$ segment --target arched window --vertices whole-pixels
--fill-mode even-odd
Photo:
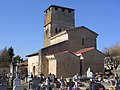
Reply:
[[[47,36],[48,34],[48,29],[47,27],[45,34],[46,33]]]
[[[55,29],[55,33],[58,33],[57,28]]]
[[[60,27],[59,32],[61,32],[61,28]]]
[[[84,45],[85,41],[84,43],[84,38],[82,38],[82,45]]]
[[[55,6],[55,10],[58,10],[57,6],[56,8]]]

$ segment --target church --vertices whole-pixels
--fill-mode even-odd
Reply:
[[[75,9],[70,8],[61,6],[54,5],[50,5],[44,12],[44,47],[38,50],[37,52],[30,54],[27,55],[28,59],[28,72],[30,72],[34,75],[38,75],[42,73],[46,76],[48,76],[50,73],[55,75],[58,79],[59,78],[62,76],[66,78],[66,77],[70,77],[75,75],[77,73],[81,75],[85,75],[89,67],[93,73],[100,73],[98,72],[104,73],[104,58],[105,56],[101,51],[97,50],[97,38],[98,34],[92,30],[84,26],[75,27]]]

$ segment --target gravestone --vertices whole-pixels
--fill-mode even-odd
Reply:
[[[7,86],[6,83],[5,78],[6,77],[2,76],[0,82],[0,90],[7,90]]]
[[[32,80],[33,84],[33,89],[38,90],[40,89],[40,85],[39,87],[40,82],[40,78],[35,76]]]
[[[28,80],[27,78],[28,82],[32,80],[33,76],[31,72],[28,72],[28,78],[27,76]]]
[[[42,72],[39,76],[40,80],[40,84],[41,83],[45,80],[44,74]]]
[[[61,75],[60,84],[61,82],[61,86],[65,86],[65,82],[63,77]]]
[[[31,88],[30,83],[32,81],[32,77],[33,77],[31,72],[28,72],[28,77],[27,78],[28,82],[27,80],[28,84],[28,90]]]
[[[71,80],[73,79],[69,79],[68,86],[68,90],[72,90],[72,87],[76,84]]]
[[[16,77],[13,81],[13,90],[23,90],[22,86],[21,85],[21,81],[18,77],[17,71],[16,73]]]
[[[0,90],[7,90],[7,85],[6,85],[3,83],[1,83],[0,86]]]
[[[47,85],[46,90],[52,90],[50,86],[50,78],[49,76],[46,80],[46,87]]]
[[[76,74],[73,78],[75,81],[75,85],[77,89],[78,87],[78,79],[79,81],[78,77],[78,73],[76,73]]]
[[[50,78],[50,80],[53,84],[55,80],[55,75],[54,74],[50,74],[49,76]]]
[[[90,66],[87,71],[87,76],[88,78],[92,78],[93,76],[93,74],[90,70]]]
[[[115,76],[115,89],[118,90],[120,89],[119,82],[119,77],[117,73]]]

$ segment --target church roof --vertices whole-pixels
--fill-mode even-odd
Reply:
[[[26,57],[29,57],[34,56],[39,54],[39,51],[26,55]]]
[[[96,48],[95,47],[91,47],[89,48],[85,48],[78,51],[74,52],[74,54],[84,53],[92,50]]]
[[[76,51],[77,52],[72,52],[66,51],[55,53],[56,54],[61,54],[70,53],[75,55],[78,54],[82,53],[80,54],[85,53],[94,49],[96,48],[94,47],[89,47],[91,48],[86,48]],[[53,54],[47,54],[49,55],[45,55],[48,56],[55,55]]]
[[[29,65],[28,64],[28,60],[21,62],[20,65],[25,66]]]

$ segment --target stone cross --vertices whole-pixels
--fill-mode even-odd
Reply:
[[[18,71],[16,71],[16,77],[13,81],[13,90],[23,90],[22,86],[21,85],[21,81],[19,77],[18,79]],[[16,65],[16,70],[18,70],[17,67]]]

